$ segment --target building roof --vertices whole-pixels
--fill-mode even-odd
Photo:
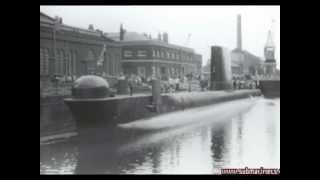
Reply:
[[[240,50],[236,48],[237,49],[232,50],[232,53],[239,53],[243,54],[244,58],[244,62],[245,61],[248,63],[262,64],[263,62],[262,58],[259,57],[246,50]],[[239,59],[232,59],[232,62],[235,63],[239,63]]]
[[[192,53],[194,53],[194,50],[190,48],[177,45],[171,44],[166,43],[162,41],[152,39],[151,41],[150,39],[148,40],[131,41],[124,42],[121,44],[126,45],[143,45],[141,46],[146,45],[153,45],[165,47],[170,48],[181,50]]]
[[[43,22],[41,23],[46,23],[53,24],[54,22],[54,18],[51,17],[41,12],[40,13],[40,23]]]
[[[149,40],[149,38],[142,34],[135,32],[126,32],[124,36],[123,42],[131,41],[148,40]],[[112,39],[116,41],[120,41],[120,33],[116,32],[114,33],[105,33],[105,35],[111,39]]]
[[[129,45],[127,46],[136,45],[140,45],[144,46],[145,45],[149,45],[164,46],[164,47],[177,49],[192,53],[195,53],[193,49],[191,48],[186,47],[172,44],[161,41],[157,39],[151,39],[149,38],[145,35],[140,33],[134,32],[127,32],[124,34],[124,38],[121,42],[122,45]],[[106,33],[105,34],[107,37],[116,41],[120,41],[120,33],[116,33]]]
[[[86,35],[94,36],[98,37],[102,37],[106,40],[112,42],[114,42],[115,41],[105,36],[102,32],[95,30],[84,29],[82,28],[72,26],[61,23],[56,26],[57,30],[67,31],[72,32],[74,32]],[[52,27],[55,23],[55,19],[41,12],[40,13],[40,26],[41,24],[45,26],[46,25]]]

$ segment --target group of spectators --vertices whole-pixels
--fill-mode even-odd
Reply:
[[[255,89],[259,88],[259,85],[257,80],[233,80],[233,89],[237,90],[242,89]]]
[[[166,76],[162,76],[160,79],[161,92],[164,93],[171,93],[184,89],[191,89],[190,86],[191,81],[196,79],[198,78],[195,78],[191,75],[187,75],[183,77],[173,76],[174,77]],[[135,74],[127,75],[121,74],[118,79],[119,80],[128,80],[128,85],[131,92],[132,92],[133,88],[146,87],[152,88],[152,77],[149,77],[145,78],[142,76]]]

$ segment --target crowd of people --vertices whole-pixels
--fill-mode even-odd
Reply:
[[[164,93],[171,93],[182,90],[186,90],[191,89],[190,87],[191,81],[197,80],[197,78],[195,78],[191,75],[190,74],[183,77],[175,76],[172,77],[168,76],[163,76],[160,78],[160,82],[161,92]],[[136,74],[124,75],[122,72],[118,78],[118,80],[127,80],[130,92],[132,92],[134,88],[139,88],[148,87],[151,91],[152,87],[152,76],[146,78],[140,75]]]
[[[255,89],[259,88],[259,85],[257,80],[233,80],[233,89],[237,90],[244,89]]]
[[[194,76],[190,74],[183,76],[161,76],[160,81],[161,93],[173,93],[179,91],[192,91],[192,85],[195,86],[200,87],[202,92],[209,89],[209,80],[200,75],[201,76]],[[116,84],[113,83],[116,87],[119,80],[126,80],[128,84],[128,88],[131,95],[133,94],[133,91],[139,92],[139,89],[152,90],[152,84],[153,76],[145,77],[138,74],[125,74],[121,73],[118,77],[112,77],[112,79]],[[232,81],[233,88],[234,90],[247,89],[255,89],[259,88],[259,82],[250,78],[244,78],[246,77],[240,78],[241,77],[236,78],[234,77]],[[73,77],[69,79],[62,79],[66,82],[71,81],[76,78]],[[61,82],[61,79],[55,77],[54,80]],[[106,77],[102,76],[108,80],[109,83],[111,77]]]
[[[259,81],[251,78],[233,78],[232,82],[233,88],[234,90],[247,89],[255,89],[259,88]],[[200,82],[199,80],[200,86],[202,91],[207,90],[209,87],[209,79],[200,78]]]

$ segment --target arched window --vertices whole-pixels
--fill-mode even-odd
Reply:
[[[104,52],[104,56],[103,67],[103,72],[106,72],[107,70],[107,54],[108,53]]]
[[[65,51],[64,50],[60,50],[60,61],[59,59],[60,65],[60,73],[61,75],[65,75],[66,70],[65,69]]]
[[[57,50],[56,51],[55,63],[55,74],[57,74],[62,75],[63,69],[63,51],[59,49]]]
[[[73,75],[76,75],[76,66],[77,52],[75,51],[71,51],[71,54],[72,68],[71,72],[72,70],[71,74]]]
[[[40,48],[40,75],[48,75],[49,72],[48,68],[49,70],[49,52],[47,48]]]
[[[105,69],[107,74],[110,74],[110,65],[111,63],[110,62],[111,58],[109,53],[106,57],[107,57],[106,62],[106,69]]]
[[[94,61],[95,60],[95,56],[93,50],[89,50],[88,52],[87,59],[85,60],[90,61]]]
[[[64,51],[63,56],[63,75],[68,76],[69,72],[69,52],[68,51]]]
[[[113,76],[113,68],[114,60],[114,56],[112,55],[110,55],[110,71],[109,71],[111,76],[112,74]]]
[[[153,48],[152,50],[152,56],[153,58],[156,57],[156,52]]]
[[[49,73],[49,49],[45,48],[40,48],[40,75],[48,75]]]
[[[114,76],[115,76],[117,75],[117,71],[118,67],[117,68],[118,61],[117,57],[118,59],[117,55],[114,55],[114,69],[113,67],[114,72]]]
[[[72,53],[70,50],[68,53],[68,76],[71,76],[72,74]]]
[[[117,55],[116,58],[116,75],[119,75],[120,73],[120,64],[121,58],[120,60],[120,55]]]

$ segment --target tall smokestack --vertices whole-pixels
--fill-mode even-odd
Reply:
[[[161,33],[158,33],[158,39],[160,42],[162,38],[161,37]]]
[[[124,39],[125,29],[124,31],[123,26],[121,23],[120,28],[120,41],[123,41]]]
[[[237,49],[242,50],[242,38],[241,23],[241,16],[240,13],[237,17]]]

